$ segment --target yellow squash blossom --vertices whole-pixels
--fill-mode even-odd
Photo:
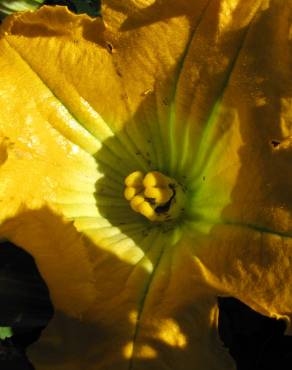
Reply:
[[[102,19],[74,15],[62,7],[51,8],[45,7],[34,13],[17,14],[7,18],[1,28],[0,43],[0,236],[10,240],[32,254],[49,288],[57,314],[30,355],[37,370],[235,370],[235,364],[217,335],[218,315],[217,296],[234,296],[266,316],[286,319],[287,333],[291,333],[292,293],[292,126],[291,25],[292,1],[283,0],[103,0]]]

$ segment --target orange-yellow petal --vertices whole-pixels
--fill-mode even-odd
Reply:
[[[250,225],[226,223],[212,226],[209,235],[197,233],[182,241],[180,248],[184,249],[193,254],[193,260],[194,266],[198,266],[201,273],[204,277],[206,284],[221,292],[221,294],[235,297],[262,314],[272,317],[285,319],[287,323],[287,333],[291,334],[292,302],[291,288],[292,280],[291,268],[292,254],[292,233],[285,235],[272,230],[258,228],[254,225]]]
[[[0,47],[0,100],[1,116],[0,173],[1,219],[12,219],[3,225],[2,234],[28,250],[36,259],[52,293],[56,307],[74,317],[76,297],[81,295],[76,311],[85,320],[80,331],[93,329],[91,349],[84,360],[74,351],[75,341],[66,341],[70,349],[56,356],[55,368],[80,370],[86,361],[96,369],[154,369],[169,368],[229,369],[233,366],[218,340],[214,296],[223,292],[224,272],[221,265],[212,265],[213,256],[225,233],[221,229],[215,243],[212,232],[215,222],[229,221],[226,238],[233,236],[232,223],[249,222],[256,228],[267,228],[274,233],[288,233],[291,213],[290,169],[291,156],[285,145],[275,152],[264,144],[290,130],[289,72],[286,67],[289,61],[287,21],[291,6],[288,2],[274,1],[260,5],[258,1],[124,1],[107,0],[104,7],[104,20],[73,16],[63,8],[43,9],[34,14],[17,15],[6,20],[1,32]],[[198,238],[177,244],[178,236],[166,227],[148,229],[145,222],[131,210],[123,196],[124,178],[138,168],[145,172],[156,170],[185,178],[193,196],[188,211],[192,231]],[[28,216],[22,218],[19,208],[22,203],[40,219],[46,204],[54,218],[59,214],[75,222],[64,245],[58,244],[50,227],[46,228],[47,218],[38,225]],[[57,256],[63,256],[73,245],[72,259],[54,274]],[[244,296],[228,281],[228,290],[252,305],[248,295]],[[53,368],[46,355],[41,361],[40,370]],[[232,237],[222,256],[227,256],[237,239]],[[290,305],[290,298],[274,310],[281,313]],[[211,107],[219,101],[220,109],[211,115]],[[56,229],[56,235],[66,235],[64,226]],[[92,294],[90,281],[92,273],[96,282]],[[267,241],[268,251],[280,251]],[[253,271],[247,269],[241,277],[253,276]],[[51,249],[55,252],[46,259],[46,252]],[[79,332],[73,324],[67,331]],[[76,268],[76,280],[69,277]],[[271,42],[266,42],[265,35],[270,35]],[[281,105],[281,119],[276,115]],[[250,240],[243,231],[244,241]],[[274,48],[280,56],[273,56]],[[67,334],[62,328],[61,337]]]

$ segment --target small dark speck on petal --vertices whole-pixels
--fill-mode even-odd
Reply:
[[[271,140],[270,144],[275,148],[277,148],[280,144],[281,142],[278,140]]]
[[[110,54],[114,53],[114,49],[113,45],[109,42],[106,42],[106,47],[108,51]]]

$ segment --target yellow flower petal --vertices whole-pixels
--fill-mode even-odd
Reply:
[[[179,247],[193,253],[193,260],[195,265],[199,264],[201,273],[204,277],[207,285],[222,292],[221,294],[228,295],[235,297],[262,314],[272,317],[285,319],[288,325],[287,332],[291,334],[291,313],[292,303],[291,286],[292,278],[291,271],[292,249],[292,234],[286,235],[266,229],[261,229],[253,225],[235,224],[226,224],[213,226],[209,235],[195,234],[189,239],[184,239]]]
[[[200,265],[195,266],[187,253],[187,248],[176,250],[167,246],[157,269],[153,280],[147,294],[143,303],[143,308],[140,312],[135,309],[127,311],[125,316],[121,311],[121,319],[118,326],[108,326],[102,321],[89,324],[70,319],[58,312],[44,333],[43,340],[35,344],[31,350],[30,354],[37,369],[48,370],[53,363],[63,370],[98,369],[115,369],[117,365],[123,369],[131,368],[140,370],[169,368],[173,369],[187,369],[190,363],[194,369],[235,370],[234,364],[219,338],[217,330],[218,320],[218,310],[216,296],[218,290],[213,289],[202,283],[202,277],[200,271]],[[141,265],[128,283],[133,284],[142,272]],[[115,307],[110,307],[110,313],[116,315],[120,308],[116,303]],[[77,345],[73,337],[83,338]],[[112,296],[112,304],[117,302],[118,297]],[[125,336],[128,331],[132,331],[132,336]],[[121,347],[121,351],[116,350]]]
[[[215,108],[202,137],[202,143],[199,147],[196,165],[191,173],[193,194],[192,210],[200,220],[205,219],[209,224],[224,221],[249,225],[257,225],[258,228],[291,235],[292,190],[291,153],[289,146],[289,136],[287,128],[292,109],[287,93],[291,88],[291,71],[288,66],[292,63],[292,56],[287,53],[289,41],[288,17],[292,10],[291,5],[273,2],[256,17],[249,29],[231,74],[221,96],[219,109]],[[279,147],[273,147],[273,141],[277,137],[279,141]],[[267,100],[265,104],[258,105],[258,98]],[[267,37],[271,42],[266,42]]]
[[[104,1],[104,20],[73,16],[63,8],[41,9],[38,13],[17,15],[7,19],[1,29],[0,50],[0,134],[0,172],[1,220],[7,221],[2,226],[0,234],[28,250],[35,258],[51,292],[56,307],[71,316],[83,318],[84,322],[78,330],[69,318],[68,332],[79,333],[78,341],[92,329],[86,355],[78,353],[73,334],[66,343],[70,349],[54,357],[54,368],[79,370],[88,362],[88,369],[160,369],[164,367],[178,369],[233,369],[233,364],[218,339],[215,296],[221,293],[236,295],[253,306],[253,298],[243,292],[244,285],[236,285],[238,271],[229,260],[248,262],[238,276],[247,280],[269,269],[260,263],[259,253],[254,255],[257,265],[255,273],[250,259],[245,255],[246,241],[253,242],[243,230],[242,242],[233,237],[233,225],[242,225],[274,234],[288,235],[291,222],[291,150],[286,139],[280,150],[274,150],[270,140],[282,139],[281,132],[289,132],[291,106],[289,90],[288,18],[292,6],[289,2],[229,1],[124,1]],[[187,220],[174,230],[172,224],[149,226],[148,222],[131,210],[123,195],[125,176],[138,169],[144,172],[159,171],[182,182],[188,192]],[[285,289],[283,305],[264,290],[258,308],[260,312],[291,315],[290,297]],[[274,260],[287,265],[277,242],[268,238],[264,245]],[[276,279],[276,274],[264,273],[271,288],[280,290],[284,278]],[[226,270],[213,257],[223,242]],[[46,356],[37,360],[41,370],[53,368]],[[214,230],[216,223],[227,223],[228,233],[220,227],[218,236]],[[55,325],[67,339],[62,320]],[[179,242],[184,233],[189,233],[190,237]],[[74,226],[64,226],[69,220],[74,220]],[[236,251],[238,242],[239,258],[229,251]],[[20,213],[22,203],[28,210]],[[254,290],[263,289],[259,282]],[[284,276],[289,278],[287,267]],[[57,243],[65,237],[64,244]]]

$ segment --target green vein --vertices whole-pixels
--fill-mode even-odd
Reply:
[[[152,272],[149,277],[148,281],[145,286],[143,294],[138,308],[137,319],[137,320],[133,336],[133,350],[131,358],[130,358],[128,370],[133,370],[134,360],[135,346],[140,327],[140,320],[142,316],[145,304],[146,299],[151,287],[151,285],[155,276],[155,274],[159,265],[165,250],[165,247],[164,249],[166,243],[164,242],[162,246],[154,267]],[[157,236],[158,242],[156,243],[153,242],[152,248],[159,244],[159,240],[162,236],[158,234]]]
[[[171,169],[175,166],[172,162],[175,157],[174,149],[176,148],[174,135],[175,135],[174,128],[175,116],[175,112],[172,104],[169,110],[168,118],[166,124],[167,125],[162,124],[161,119],[157,116],[158,127],[153,129],[152,125],[149,126],[152,138],[155,142],[154,146],[156,150],[156,154],[157,166],[160,170],[167,171],[171,174],[172,170]],[[183,70],[184,63],[188,54],[193,38],[212,0],[209,0],[203,9],[193,30],[192,30],[184,51],[180,60],[177,67],[177,72],[175,75],[175,80],[173,84],[173,92],[170,100],[172,103],[175,99],[181,74]],[[157,93],[156,95],[156,106],[162,102],[157,102]]]
[[[172,94],[171,102],[175,102],[180,79],[181,75],[183,71],[185,62],[187,57],[194,38],[197,31],[212,1],[213,0],[209,0],[206,4],[198,18],[197,22],[192,31],[184,52],[180,61],[178,65],[178,69],[175,80],[174,85],[173,96]],[[175,133],[174,126],[176,114],[173,103],[169,111],[168,123],[169,129],[167,137],[168,142],[167,142],[169,153],[167,157],[169,157],[171,162],[169,167],[171,175],[173,175],[174,166],[177,166],[177,163],[172,163],[172,158],[175,158],[176,154],[175,151],[176,147],[175,142]],[[160,131],[160,136],[161,134],[161,128]],[[163,144],[163,139],[162,142]]]
[[[198,221],[186,220],[184,224],[188,227],[192,229],[196,229],[197,227],[195,226],[203,224],[208,226],[206,229],[210,231],[213,227],[224,225],[222,226],[229,226],[240,227],[252,230],[260,233],[267,234],[288,238],[292,238],[292,230],[287,232],[283,231],[277,231],[270,228],[255,224],[251,223],[246,223],[237,221],[227,220],[212,219],[208,218],[203,218],[201,217]]]
[[[265,234],[269,234],[282,237],[288,238],[292,238],[292,229],[291,232],[277,231],[269,228],[254,224],[249,223],[245,223],[229,221],[224,221],[220,224],[227,225],[229,225],[233,226],[246,228]]]
[[[190,172],[190,181],[200,174],[203,170],[205,163],[205,159],[209,157],[213,149],[212,142],[212,135],[211,131],[214,125],[217,121],[216,119],[217,113],[220,109],[220,106],[229,83],[237,63],[242,50],[243,50],[245,43],[254,19],[256,14],[256,11],[252,20],[251,20],[244,33],[241,42],[237,51],[231,63],[226,75],[226,78],[223,84],[218,97],[210,114],[205,127],[202,133],[199,146],[194,161],[195,165],[193,167],[193,171]],[[205,147],[206,149],[207,146],[210,150],[206,151]],[[199,167],[197,165],[199,161]]]

